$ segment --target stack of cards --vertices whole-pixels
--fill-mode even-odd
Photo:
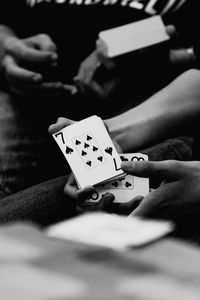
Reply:
[[[98,202],[104,194],[109,193],[107,192],[112,193],[115,197],[114,203],[121,203],[126,202],[131,200],[135,197],[140,195],[145,197],[149,192],[149,178],[143,178],[126,174],[126,176],[124,177],[111,182],[102,184],[97,186],[95,189],[95,191],[87,201],[88,202]],[[131,154],[120,154],[120,157],[122,161],[144,161],[148,160],[148,156],[140,153],[135,153]]]
[[[174,225],[170,222],[165,221],[147,220],[136,217],[132,217],[128,218],[124,216],[111,215],[100,213],[92,213],[88,214],[85,214],[67,221],[62,222],[49,227],[46,232],[49,236],[59,238],[82,242],[90,244],[118,249],[122,249],[128,247],[137,247],[145,245],[158,239],[172,231],[174,229]]]
[[[102,120],[97,116],[91,116],[91,117],[75,123],[52,135],[53,136],[67,160],[74,175],[79,188],[83,188],[89,185],[94,185],[94,186],[124,177],[125,175],[121,168],[121,160],[108,133]]]
[[[121,26],[111,29],[103,31],[99,33],[99,38],[104,41],[107,47],[108,51],[107,55],[112,58],[130,52],[141,49],[160,43],[167,41],[169,38],[162,20],[160,16],[155,16],[141,21],[133,22],[133,23]]]

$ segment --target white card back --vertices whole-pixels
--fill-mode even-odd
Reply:
[[[114,57],[130,52],[140,49],[148,47],[162,42],[169,40],[169,38],[162,20],[160,16],[155,16],[146,19],[121,26],[111,29],[103,31],[99,33],[99,38],[105,42],[107,46],[108,52],[108,57]]]

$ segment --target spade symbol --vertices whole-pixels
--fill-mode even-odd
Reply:
[[[84,151],[82,151],[81,155],[84,156],[88,154]]]
[[[93,146],[93,151],[97,151],[99,149],[97,147]]]
[[[105,152],[111,155],[112,157],[112,151],[113,151],[112,147],[107,147],[105,150]]]
[[[86,164],[90,166],[92,165],[92,162],[91,161],[87,161]]]
[[[78,140],[76,140],[75,144],[78,145],[82,143]]]
[[[93,139],[92,138],[92,136],[91,138],[88,134],[86,139],[89,140]]]
[[[101,156],[97,157],[98,160],[102,162],[103,158],[104,157]]]
[[[84,146],[84,148],[88,148],[89,146],[89,144],[85,143]]]
[[[73,151],[73,149],[67,146],[66,147],[66,152],[65,150],[66,154],[71,154]]]

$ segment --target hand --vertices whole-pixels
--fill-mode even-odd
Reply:
[[[76,209],[77,213],[81,213],[85,211],[88,211],[95,210],[95,204],[89,203],[85,205],[84,204],[85,200],[94,192],[94,187],[92,186],[85,187],[84,189],[78,189],[73,173],[71,173],[66,184],[64,188],[64,195],[69,199],[75,202],[76,204]]]
[[[64,195],[69,199],[75,202],[76,204],[76,212],[78,213],[100,211],[104,211],[108,212],[110,208],[111,209],[113,213],[114,208],[118,209],[117,205],[116,208],[114,203],[113,205],[114,197],[111,193],[107,193],[102,197],[100,201],[96,202],[85,202],[89,196],[93,194],[95,190],[93,186],[89,186],[83,189],[78,189],[73,173],[72,172],[65,186],[64,191]],[[129,213],[132,211],[131,209]]]
[[[81,93],[92,93],[96,95],[99,99],[103,99],[107,98],[114,89],[118,83],[119,79],[113,71],[116,66],[112,60],[108,58],[106,53],[107,51],[106,46],[101,41],[97,41],[97,49],[90,54],[81,64],[79,68],[78,73],[74,78],[74,81],[78,88]],[[104,68],[103,72],[106,74],[107,79],[102,82],[98,79],[98,71],[100,74],[102,68]]]
[[[15,37],[11,37],[6,39],[4,45],[4,55],[2,61],[2,65],[3,71],[8,82],[11,90],[18,95],[26,97],[33,96],[37,94],[43,94],[47,95],[52,94],[59,94],[62,89],[62,84],[59,82],[45,82],[41,70],[49,70],[55,68],[58,59],[56,47],[54,43],[48,35],[44,34],[41,34],[31,37],[23,39],[19,39]]]
[[[175,66],[180,68],[187,69],[190,67],[192,67],[195,61],[196,61],[196,57],[192,47],[188,48],[182,47],[182,45],[180,45],[180,42],[179,35],[174,25],[168,25],[166,28],[166,30],[171,40],[171,47],[169,55],[170,62]]]
[[[141,177],[150,177],[157,176],[164,181],[159,188],[152,192],[144,198],[131,215],[138,215],[136,216],[170,219],[178,222],[200,213],[200,162],[191,162],[169,161],[164,161],[162,162],[122,162],[122,168],[126,173]]]
[[[65,127],[69,126],[76,122],[76,121],[66,118],[62,117],[59,117],[56,122],[56,123],[49,126],[48,131],[51,134],[53,134],[59,131]],[[114,140],[112,140],[115,147],[118,153],[122,153],[122,149],[120,145]],[[109,132],[108,128],[105,123],[105,125],[108,132]]]

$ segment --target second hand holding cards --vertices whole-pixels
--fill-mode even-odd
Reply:
[[[131,200],[137,196],[141,196],[145,197],[149,192],[149,178],[143,178],[135,176],[128,174],[123,178],[120,178],[111,182],[102,184],[95,187],[95,189],[94,193],[90,196],[86,202],[97,202],[107,193],[111,193],[113,194],[115,198],[114,202],[117,203],[123,203],[127,202]],[[126,154],[120,154],[120,157],[122,161],[146,161],[148,160],[148,156],[144,154],[140,153],[128,153]]]
[[[125,175],[121,168],[121,160],[110,137],[102,120],[97,116],[92,116],[83,120],[82,120],[62,129],[53,135],[54,138],[64,155],[75,177],[78,187],[83,188],[89,185],[96,185],[125,176]]]

